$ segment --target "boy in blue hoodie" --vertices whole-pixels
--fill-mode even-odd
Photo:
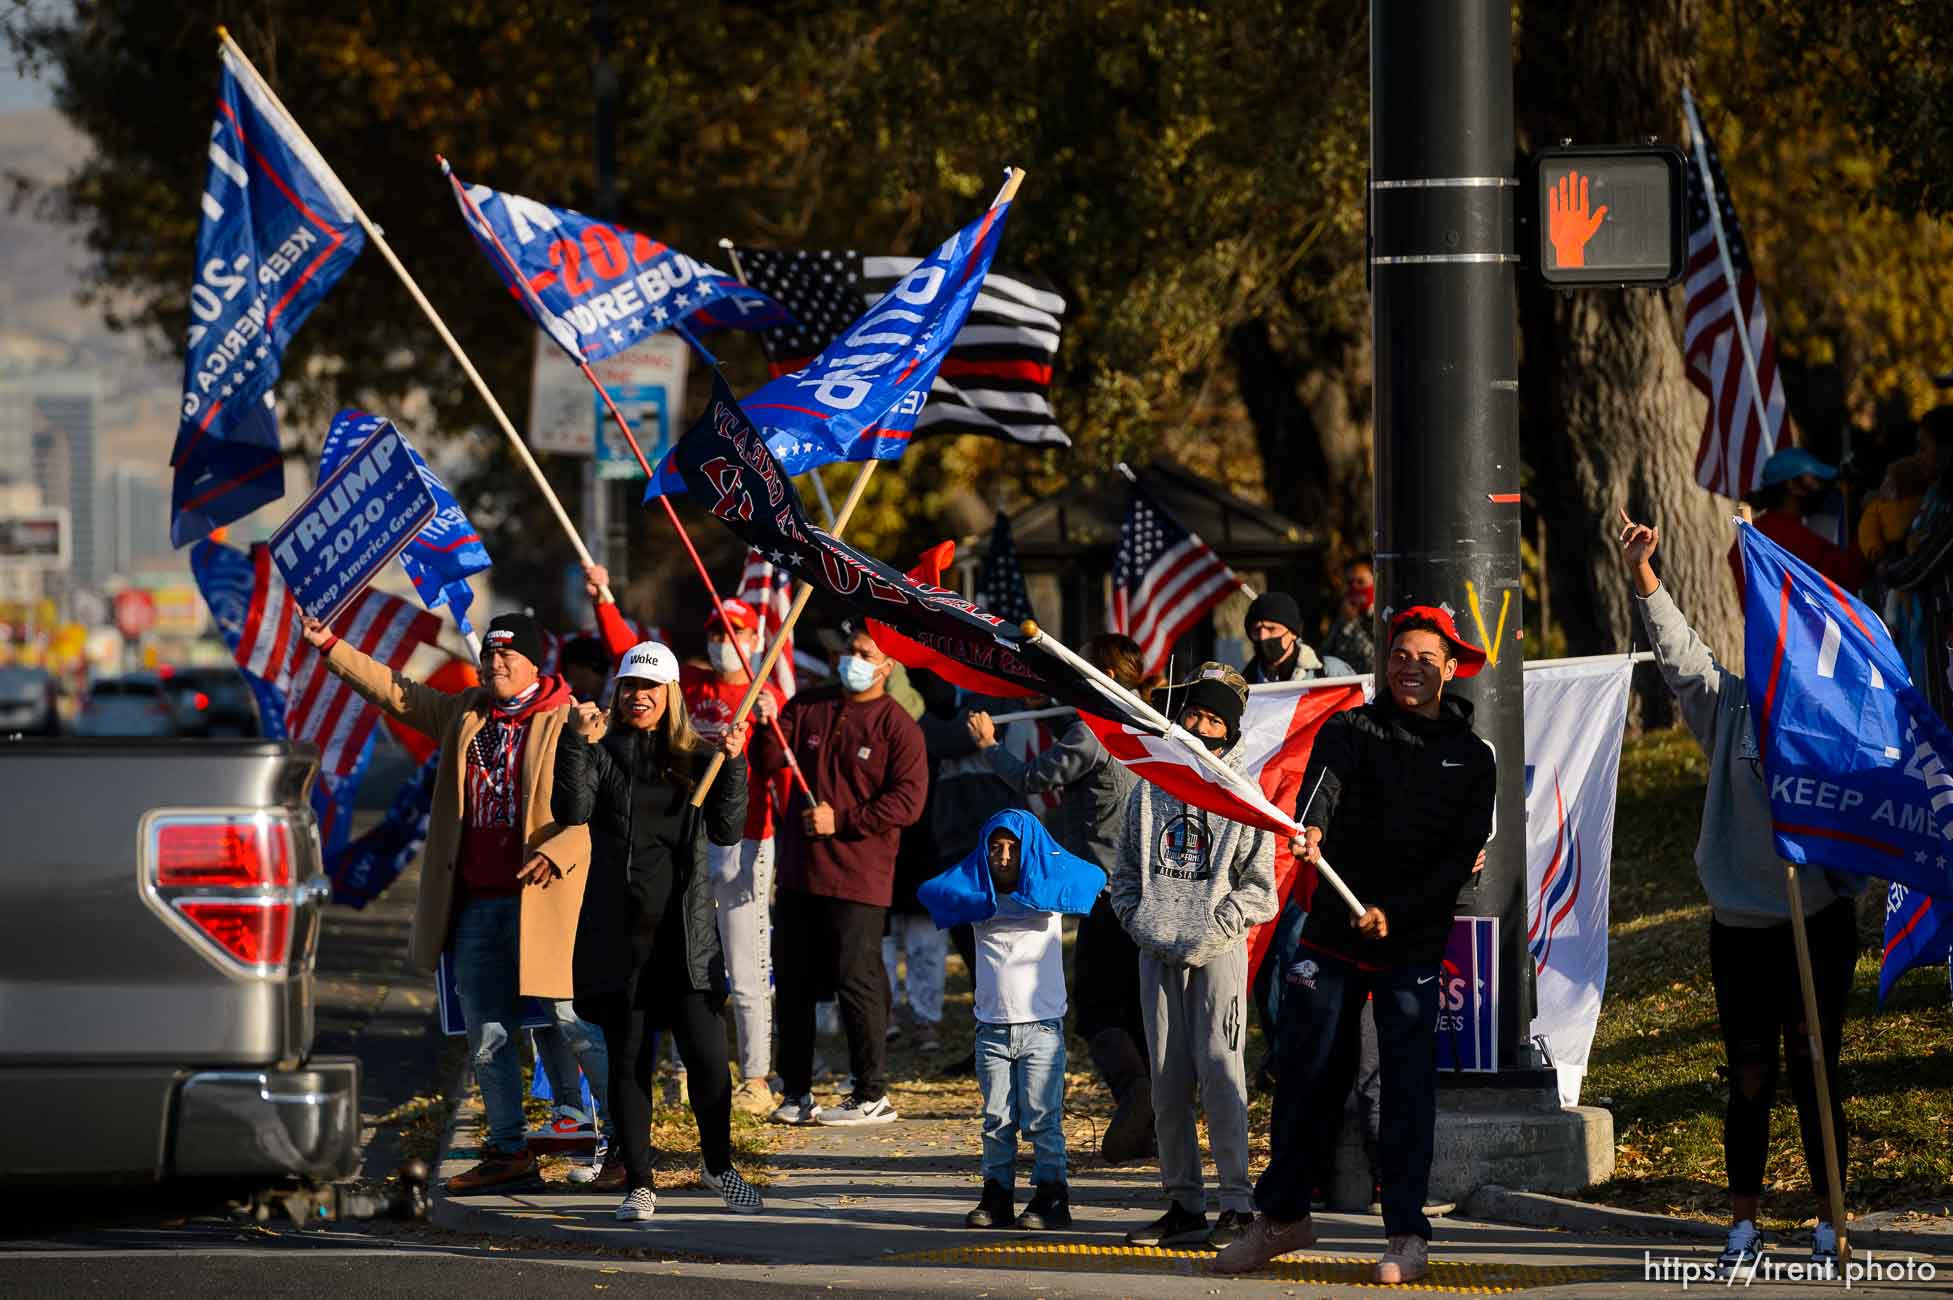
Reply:
[[[1066,1229],[1071,1225],[1062,1114],[1066,1059],[1064,1019],[1067,1009],[1062,950],[1062,914],[1087,914],[1107,879],[1101,869],[1062,849],[1031,813],[1008,808],[992,816],[981,828],[975,848],[956,866],[921,885],[917,895],[940,929],[971,922],[975,933],[976,1068],[983,1099],[983,1190],[979,1206],[965,1217],[966,1226],[982,1228]],[[1014,1216],[1015,1160],[1020,1130],[1034,1145],[1033,1197],[1022,1216]]]

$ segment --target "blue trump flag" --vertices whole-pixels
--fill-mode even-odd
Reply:
[[[1953,896],[1953,735],[1911,683],[1903,660],[1879,618],[1855,598],[1750,525],[1738,528],[1745,572],[1746,680],[1771,802],[1777,852],[1790,862],[1894,881],[1930,895]]]
[[[1953,953],[1953,898],[1935,898],[1895,883],[1888,886],[1878,1000],[1883,1003],[1893,985],[1910,970],[1921,965],[1945,963]]]
[[[226,49],[208,153],[209,163],[196,252],[180,422],[172,456],[172,544],[182,547],[284,495],[284,480],[273,390],[289,340],[365,245],[353,201],[326,164],[297,134],[266,87]]]
[[[333,888],[333,901],[359,909],[378,896],[395,881],[424,846],[440,757],[437,750],[397,793],[382,822],[348,844],[326,853],[326,869]]]
[[[747,397],[743,403],[782,469],[792,477],[832,462],[898,459],[904,452],[937,374],[978,296],[1008,218],[1009,201],[992,207],[936,249],[803,369],[775,379]],[[683,479],[669,455],[647,487],[646,498],[684,491]]]
[[[432,610],[446,604],[452,611],[458,629],[465,634],[472,630],[467,614],[474,595],[467,578],[490,568],[492,561],[479,534],[453,496],[415,448],[402,435],[399,439],[437,508],[433,518],[407,544],[398,557],[425,607]],[[322,449],[319,474],[322,481],[330,476],[348,453],[383,428],[393,427],[385,418],[349,408],[335,416]]]
[[[579,361],[603,360],[651,335],[681,323],[700,330],[773,328],[793,318],[771,297],[702,262],[650,238],[573,211],[462,181],[441,161],[466,225],[498,275],[549,336]]]

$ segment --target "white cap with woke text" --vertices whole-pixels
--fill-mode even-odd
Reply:
[[[644,641],[628,650],[616,674],[618,680],[635,678],[655,683],[674,683],[680,679],[679,664],[673,652],[665,645],[656,641]]]

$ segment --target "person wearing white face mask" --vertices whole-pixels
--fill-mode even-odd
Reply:
[[[772,1118],[786,1124],[877,1124],[897,1118],[886,1096],[885,1043],[889,991],[880,948],[886,914],[891,903],[900,832],[922,814],[928,785],[927,757],[918,724],[885,691],[891,664],[867,631],[849,628],[837,666],[838,686],[800,691],[779,714],[782,733],[813,793],[815,804],[783,818],[779,829],[778,900],[781,914],[793,921],[774,930],[774,958],[779,1007],[778,1067],[785,1099]],[[841,1105],[823,1111],[812,1097],[815,1001],[823,986],[836,990],[849,1046],[854,1093]],[[753,775],[761,781],[777,777],[785,755],[757,756]]]
[[[761,1117],[773,1111],[775,1102],[767,1080],[772,1054],[770,923],[774,869],[774,818],[788,808],[790,793],[783,781],[766,782],[751,776],[744,836],[737,846],[710,848],[710,870],[739,1049],[741,1081],[732,1098],[735,1108]],[[724,735],[750,683],[747,663],[757,664],[763,650],[757,612],[744,601],[727,598],[705,623],[709,670],[689,663],[682,668],[680,685],[693,730],[710,745]],[[749,763],[779,752],[772,723],[786,699],[777,685],[768,680],[755,704]]]

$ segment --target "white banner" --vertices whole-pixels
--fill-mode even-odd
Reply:
[[[1578,663],[1528,665],[1524,673],[1526,822],[1528,858],[1528,947],[1537,966],[1537,1010],[1532,1033],[1544,1036],[1558,1072],[1562,1105],[1577,1104],[1599,1015],[1607,974],[1611,856],[1618,774],[1632,666],[1628,655]]]

